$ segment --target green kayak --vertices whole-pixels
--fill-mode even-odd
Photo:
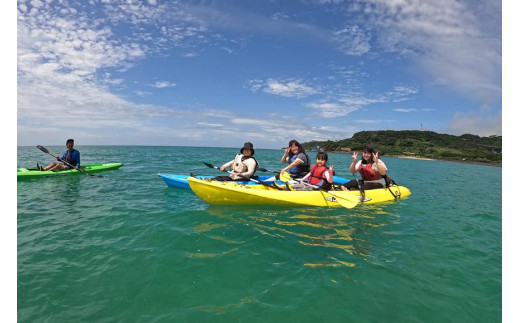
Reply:
[[[73,169],[68,170],[50,171],[40,171],[35,168],[34,169],[22,168],[17,168],[17,180],[25,179],[46,177],[50,176],[63,175],[86,175],[80,171]],[[124,165],[121,163],[106,163],[104,164],[93,164],[85,165],[80,167],[83,171],[89,174],[109,170],[114,170],[119,168]]]

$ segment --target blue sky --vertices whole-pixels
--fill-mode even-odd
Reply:
[[[252,141],[256,148],[281,148],[291,139],[303,141],[350,138],[357,131],[390,129],[395,130],[424,129],[457,135],[471,133],[484,136],[502,133],[502,9],[500,1],[410,0],[192,1],[96,1],[17,0],[17,145],[64,145],[66,138],[73,137],[77,145],[98,144],[148,145],[241,146],[244,141]]]

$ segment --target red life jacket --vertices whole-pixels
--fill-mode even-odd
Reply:
[[[324,166],[319,166],[316,164],[310,169],[310,174],[306,181],[313,185],[319,186],[323,186],[328,183],[327,179],[323,176],[324,172],[328,170],[328,167]],[[332,174],[334,177],[335,173],[333,170]]]
[[[364,164],[363,164],[364,163],[360,164],[359,171],[363,180],[368,181],[370,181],[377,180],[381,178],[380,174],[376,171],[372,169],[372,163]]]

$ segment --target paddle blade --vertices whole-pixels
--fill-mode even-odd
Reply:
[[[292,179],[291,178],[291,177],[289,173],[288,172],[284,172],[282,175],[280,172],[280,180],[284,182],[286,182]]]
[[[340,196],[329,192],[328,194],[332,195],[340,205],[344,207],[349,209],[353,208],[359,203],[359,199],[356,196],[352,195]]]
[[[42,151],[49,154],[51,153],[44,147],[40,145],[35,146]]]

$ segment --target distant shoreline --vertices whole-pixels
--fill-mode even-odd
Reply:
[[[409,156],[403,155],[381,155],[396,158],[408,159],[423,160],[434,161],[453,162],[471,164],[482,165],[487,166],[502,167],[502,163],[496,162],[486,162],[470,160],[450,159],[443,159],[424,157]],[[332,151],[328,152],[327,150],[327,153],[341,154],[352,154],[348,152],[340,152]],[[308,150],[311,151],[316,151],[314,150]]]
[[[398,156],[386,155],[390,157],[409,159],[426,160],[435,161],[454,162],[472,164],[483,165],[487,166],[502,167],[502,164],[497,162],[486,162],[469,160],[451,159],[443,159],[429,158],[423,157],[403,156]]]

